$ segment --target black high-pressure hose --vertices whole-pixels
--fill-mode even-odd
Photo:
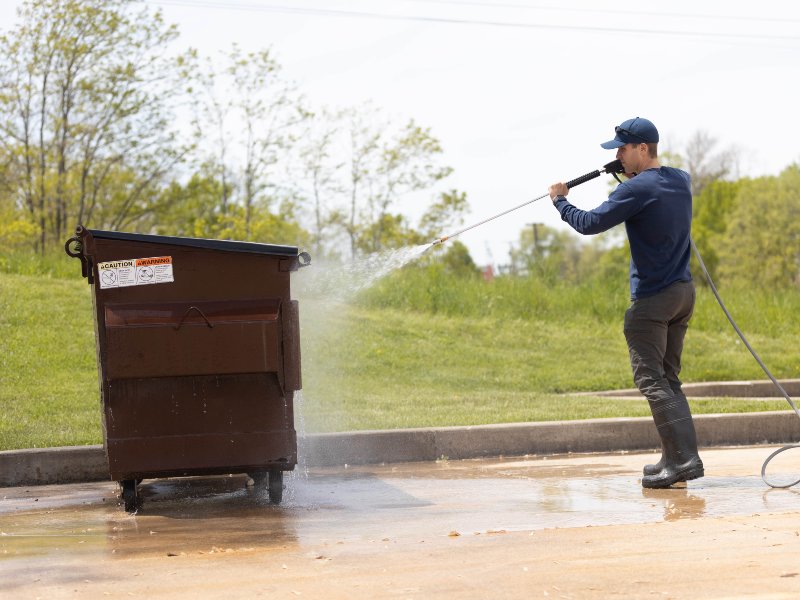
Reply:
[[[748,350],[797,415],[800,418],[800,411],[792,399],[778,381],[772,374],[752,347],[736,323],[724,304],[693,240],[690,238],[691,247],[714,295],[726,317]],[[603,173],[611,173],[617,181],[621,183],[618,174],[625,173],[620,160],[616,160],[607,164],[601,169],[587,173],[566,183],[570,189],[598,177]],[[432,241],[431,246],[441,244],[451,238],[516,210],[550,195],[545,194],[448,235]],[[790,444],[779,449],[771,454],[762,465],[761,476],[764,483],[773,488],[789,488],[800,483],[800,479],[785,485],[778,485],[766,480],[766,469],[768,464],[776,455],[793,448],[800,447],[800,444]]]
[[[705,265],[694,241],[690,237],[690,243],[693,251],[712,291],[721,308],[731,325],[742,341],[759,365],[782,395],[787,401],[799,418],[800,412],[792,399],[779,382],[772,374],[756,352],[752,347],[740,329],[727,309]],[[769,486],[775,488],[788,488],[800,483],[800,479],[785,485],[780,485],[774,484],[767,480],[766,475],[766,468],[770,461],[777,455],[792,448],[800,447],[798,444],[792,444],[783,447],[772,453],[765,461],[762,466],[761,473],[762,480]]]

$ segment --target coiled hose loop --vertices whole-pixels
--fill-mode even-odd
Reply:
[[[727,318],[734,329],[746,347],[769,378],[789,404],[795,413],[800,419],[800,412],[792,399],[778,381],[772,374],[752,347],[736,323],[723,302],[693,240],[690,237],[690,244],[695,255],[714,295]],[[789,484],[784,485],[780,485],[772,483],[766,478],[766,472],[767,466],[772,459],[779,454],[792,448],[800,447],[800,445],[793,444],[785,446],[774,452],[766,459],[762,466],[761,473],[762,480],[769,486],[773,488],[788,488],[800,483],[800,479]]]

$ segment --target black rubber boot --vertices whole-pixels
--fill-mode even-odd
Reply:
[[[675,401],[681,405],[686,404],[682,408],[683,411],[689,411],[685,414],[691,414],[688,408],[688,402],[685,395],[683,394],[680,381],[674,380],[676,381],[669,381],[670,388],[671,388],[675,397]],[[665,452],[662,443],[662,448],[661,457],[657,463],[645,465],[643,469],[643,475],[654,475],[660,472],[665,467]],[[676,411],[677,409],[678,405],[676,405]]]
[[[662,447],[662,452],[661,457],[657,463],[653,464],[646,464],[643,468],[643,475],[654,475],[660,472],[664,468],[665,464],[665,458],[663,446]]]
[[[646,488],[665,488],[679,482],[692,480],[704,476],[704,467],[697,450],[696,434],[688,403],[679,401],[670,403],[662,410],[653,410],[653,415],[662,443],[664,463],[662,468],[658,472],[644,476],[642,480],[642,486]]]

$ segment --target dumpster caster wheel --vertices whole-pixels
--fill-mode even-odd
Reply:
[[[135,513],[138,507],[137,486],[137,480],[121,480],[122,495],[125,511],[129,513]]]
[[[268,477],[268,473],[263,471],[259,472],[250,473],[248,477],[252,478],[254,487],[258,490],[262,490],[267,487]]]
[[[273,504],[278,504],[282,501],[283,489],[283,471],[279,470],[271,470],[268,472],[269,480],[268,487],[269,501]]]
[[[270,503],[274,504],[278,504],[282,501],[283,489],[283,471],[276,469],[274,470],[254,472],[248,475],[253,479],[254,486],[257,491],[262,492],[266,487]]]

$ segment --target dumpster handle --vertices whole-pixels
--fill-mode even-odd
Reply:
[[[175,326],[175,331],[179,330],[182,326],[185,320],[189,314],[192,310],[196,310],[202,317],[205,321],[209,328],[213,328],[214,326],[202,311],[201,309],[196,306],[190,306],[185,313],[182,318],[180,322]]]
[[[67,240],[65,244],[65,251],[68,256],[75,258],[81,258],[81,243],[80,239],[76,237],[72,237]],[[75,245],[75,250],[73,251],[70,246],[74,243]]]
[[[88,259],[84,255],[81,241],[77,236],[68,239],[64,246],[66,254],[71,257],[80,259],[82,266],[82,276],[87,278],[89,284],[93,284],[92,269]],[[74,243],[74,251],[72,246]]]

